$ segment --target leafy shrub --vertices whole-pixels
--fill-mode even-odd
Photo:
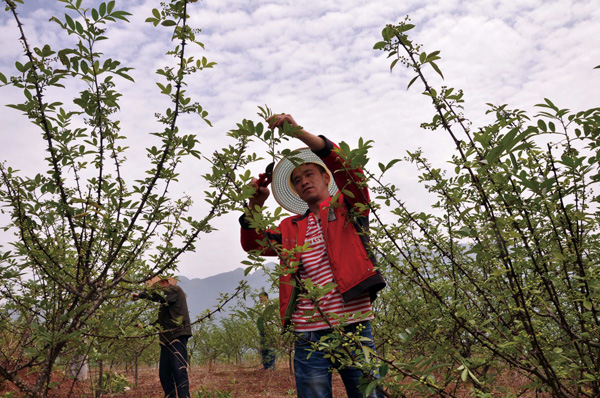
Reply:
[[[224,391],[218,390],[212,391],[204,387],[202,387],[194,394],[194,398],[228,398],[232,397],[232,392],[230,391]]]
[[[125,392],[127,387],[130,387],[130,385],[126,378],[122,375],[112,371],[108,371],[103,373],[102,378],[102,386],[103,390],[109,393],[121,393]]]

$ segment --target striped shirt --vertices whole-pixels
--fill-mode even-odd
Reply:
[[[336,283],[331,269],[321,226],[314,215],[310,213],[308,217],[306,240],[309,249],[301,253],[301,264],[299,270],[299,275],[302,282],[310,281],[315,286],[324,286],[330,283]],[[347,303],[343,302],[341,294],[336,286],[322,297],[318,299],[318,307],[328,318],[332,326],[339,325],[338,316],[350,315],[347,324],[373,318],[369,293],[364,294]],[[296,331],[305,332],[326,329],[330,328],[317,309],[312,299],[306,298],[301,294],[298,299],[292,319]]]

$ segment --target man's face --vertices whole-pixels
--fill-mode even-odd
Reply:
[[[293,170],[291,176],[291,180],[294,187],[300,198],[310,205],[310,204],[319,203],[327,199],[330,195],[328,189],[330,178],[329,174],[326,172],[323,173],[317,165],[311,163],[307,163],[301,165]]]
[[[159,281],[159,285],[161,288],[165,288],[169,286],[170,284],[168,279],[162,279]]]

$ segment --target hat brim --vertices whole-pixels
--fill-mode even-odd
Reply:
[[[335,195],[338,190],[330,170],[325,165],[321,159],[308,148],[300,148],[292,152],[291,158],[285,157],[278,162],[273,171],[272,184],[272,188],[273,196],[280,206],[290,212],[297,214],[304,214],[308,209],[307,203],[299,197],[292,184],[290,176],[294,169],[303,164],[310,163],[318,164],[324,168],[330,176],[328,189],[331,196]]]
[[[146,285],[149,287],[151,287],[155,285],[157,283],[164,279],[168,280],[169,284],[171,285],[175,285],[177,284],[177,280],[176,279],[172,277],[156,276],[150,279],[151,280],[146,281]]]

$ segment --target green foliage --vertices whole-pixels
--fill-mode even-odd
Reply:
[[[215,363],[235,363],[239,365],[248,361],[256,362],[262,347],[268,347],[276,350],[278,358],[290,355],[293,349],[293,337],[290,333],[281,334],[281,323],[278,312],[278,300],[270,300],[267,304],[255,300],[254,304],[250,306],[241,301],[234,307],[238,308],[230,316],[219,319],[218,322],[211,319],[193,327],[193,336],[189,344],[189,355],[192,362],[211,366]]]
[[[128,147],[118,119],[122,97],[118,87],[121,82],[133,83],[129,68],[100,52],[108,27],[127,22],[131,14],[118,8],[116,1],[100,2],[91,7],[80,0],[62,0],[66,14],[50,18],[72,39],[70,47],[56,49],[47,44],[34,45],[29,40],[17,8],[23,2],[5,0],[7,13],[11,13],[20,31],[25,57],[15,63],[14,76],[0,75],[0,83],[21,89],[23,97],[9,106],[23,113],[40,132],[39,136],[46,146],[46,168],[33,176],[25,176],[5,163],[0,165],[0,200],[11,221],[2,230],[15,234],[9,250],[0,250],[0,289],[3,299],[0,305],[0,336],[4,347],[0,359],[0,374],[30,396],[47,396],[52,369],[67,355],[84,355],[97,362],[112,362],[117,354],[134,352],[136,362],[154,339],[155,331],[146,330],[141,336],[135,324],[150,323],[151,315],[143,303],[127,303],[131,292],[139,290],[141,283],[158,274],[173,273],[181,254],[195,249],[194,243],[200,234],[212,232],[211,220],[230,209],[223,192],[231,181],[220,181],[212,185],[208,194],[212,207],[202,219],[187,216],[192,204],[190,197],[172,198],[167,192],[178,180],[177,168],[185,159],[201,162],[203,158],[197,135],[178,128],[181,117],[197,117],[210,125],[207,112],[185,90],[186,80],[195,73],[215,65],[204,57],[197,58],[189,53],[192,43],[203,49],[196,37],[198,30],[189,27],[188,1],[174,0],[162,4],[162,10],[151,13],[159,16],[161,29],[167,29],[174,44],[168,54],[173,63],[157,70],[159,92],[169,99],[169,106],[156,116],[163,130],[149,133],[156,139],[146,150],[149,161],[148,171],[130,186],[126,185],[125,163],[127,150],[145,150]],[[77,95],[70,104],[62,98],[66,88],[77,90]],[[237,165],[233,154],[220,156],[234,171]],[[35,374],[35,378],[21,378],[28,372]]]
[[[444,87],[438,91],[429,86],[422,68],[428,64],[441,75],[436,64],[439,52],[425,54],[405,34],[414,26],[404,23],[383,29],[383,40],[374,46],[395,58],[392,67],[399,61],[418,74],[409,84],[421,80],[436,112],[430,122],[422,123],[424,128],[449,134],[456,144],[456,155],[452,157],[453,173],[433,168],[421,152],[409,153],[405,160],[414,163],[421,172],[420,180],[437,200],[430,213],[410,212],[399,199],[397,188],[384,183],[382,178],[399,160],[379,165],[381,176],[371,175],[377,196],[397,219],[393,222],[380,223],[373,231],[372,238],[390,284],[378,305],[377,334],[384,343],[382,350],[390,366],[387,387],[398,394],[407,389],[433,395],[446,391],[456,382],[469,383],[477,396],[509,392],[496,390],[495,377],[500,371],[516,370],[532,382],[523,388],[552,392],[557,397],[592,397],[600,394],[597,363],[599,358],[600,317],[595,305],[600,297],[600,278],[595,266],[600,253],[597,184],[598,135],[600,124],[600,107],[578,112],[561,109],[548,99],[536,106],[541,110],[532,119],[524,111],[491,105],[488,114],[496,118],[491,124],[472,130],[461,112],[462,92]]]
[[[599,396],[600,318],[596,304],[600,298],[600,276],[595,267],[600,253],[597,186],[598,182],[600,107],[574,113],[547,100],[536,106],[541,110],[532,117],[522,110],[490,104],[488,114],[494,120],[474,130],[462,111],[464,92],[450,87],[433,88],[424,75],[428,66],[442,78],[439,51],[426,52],[407,35],[414,26],[406,22],[385,27],[375,49],[386,51],[392,59],[391,69],[400,62],[415,73],[408,86],[420,81],[434,108],[434,116],[421,127],[437,134],[446,133],[451,137],[457,150],[451,160],[452,170],[446,171],[433,167],[420,151],[408,152],[406,158],[377,163],[377,175],[368,170],[370,141],[359,141],[357,150],[340,142],[341,151],[351,167],[361,167],[375,196],[373,202],[361,210],[370,210],[373,222],[370,234],[372,248],[389,283],[376,305],[375,336],[382,343],[377,354],[370,354],[378,361],[368,361],[340,348],[348,336],[329,335],[320,347],[340,361],[363,369],[366,375],[377,369],[382,377],[378,381],[365,377],[364,390],[383,385],[392,397],[414,392],[420,396],[458,396],[458,387],[468,383],[474,396],[519,395],[523,390],[550,391],[556,397],[590,397]],[[429,212],[414,212],[404,206],[397,187],[384,181],[401,161],[412,162],[420,172],[420,181],[437,200]],[[263,124],[245,120],[229,133],[242,147],[254,140],[263,141],[273,159],[294,154],[278,148],[290,136],[285,127],[277,132],[265,130]],[[265,249],[278,255],[282,261],[273,274],[273,279],[291,272],[297,264],[289,260],[306,246],[286,251],[272,241],[264,240]],[[247,213],[251,227],[263,232],[275,227],[283,214],[263,209]],[[249,173],[241,173],[231,197],[241,205],[253,194]],[[527,385],[501,388],[495,381],[501,372],[516,372],[528,381]],[[302,281],[303,294],[316,300],[332,288]],[[261,253],[250,253],[247,271],[263,267]],[[260,116],[266,118],[271,111],[262,107]],[[248,163],[259,159],[248,155]]]
[[[219,319],[218,325],[211,321],[205,322],[198,327],[193,329],[193,358],[198,363],[213,363],[220,360],[226,363],[232,363],[241,364],[245,356],[250,352],[258,347],[258,341],[256,325],[253,319],[231,315],[230,316]]]
[[[600,108],[571,112],[544,98],[534,116],[505,105],[489,105],[489,124],[473,129],[463,113],[463,91],[448,87],[432,88],[425,74],[431,72],[443,78],[439,51],[425,51],[408,36],[414,26],[407,21],[385,27],[374,48],[389,54],[391,71],[400,63],[413,72],[408,88],[420,81],[435,110],[431,119],[421,125],[432,134],[449,134],[456,147],[449,171],[433,167],[421,151],[408,152],[404,158],[377,162],[369,171],[369,150],[374,142],[361,140],[355,150],[345,143],[339,144],[349,166],[362,168],[374,200],[359,211],[369,210],[373,221],[368,237],[389,285],[375,304],[375,333],[379,352],[353,349],[362,345],[358,337],[337,330],[314,346],[347,366],[360,367],[366,376],[361,387],[365,393],[383,385],[388,396],[458,396],[468,387],[473,396],[519,396],[521,386],[498,387],[497,378],[503,372],[515,372],[530,383],[522,388],[559,397],[600,397],[600,274],[596,265],[600,257],[599,211]],[[295,153],[281,148],[298,130],[286,123],[274,132],[265,122],[273,114],[268,107],[259,107],[261,122],[244,120],[227,134],[233,143],[211,155],[203,154],[196,134],[179,130],[180,117],[198,117],[210,125],[207,111],[186,92],[186,79],[215,63],[188,55],[189,42],[203,48],[188,22],[190,1],[172,0],[152,10],[146,22],[168,32],[174,48],[167,53],[175,62],[158,70],[157,90],[169,100],[169,107],[155,114],[163,130],[150,133],[157,142],[145,149],[150,163],[145,175],[127,187],[123,167],[127,146],[117,118],[120,107],[119,81],[132,82],[129,68],[99,52],[109,25],[126,22],[130,14],[118,8],[115,1],[104,2],[93,8],[81,8],[81,0],[63,0],[67,13],[51,18],[76,44],[57,50],[45,44],[31,45],[17,11],[19,1],[4,1],[22,33],[24,58],[15,63],[14,76],[0,75],[0,84],[22,89],[23,98],[10,106],[24,114],[38,129],[47,150],[46,169],[28,177],[6,164],[0,165],[0,200],[11,221],[3,229],[16,235],[8,250],[0,250],[0,343],[0,374],[30,396],[47,396],[52,369],[64,355],[86,356],[100,364],[115,360],[115,353],[143,352],[154,342],[154,331],[139,331],[134,325],[149,322],[153,315],[145,305],[128,303],[129,293],[154,275],[173,272],[182,253],[193,250],[199,234],[212,232],[212,219],[231,211],[243,211],[254,192],[248,167],[257,161],[266,164]],[[239,362],[260,345],[256,317],[264,327],[265,313],[247,307],[234,316],[195,325],[190,350],[194,358]],[[204,195],[211,208],[201,220],[188,216],[192,198],[170,198],[168,190],[180,178],[176,168],[186,159],[209,162],[212,170],[203,176],[209,187]],[[401,162],[410,162],[419,170],[421,183],[436,200],[431,210],[419,213],[405,207],[397,187],[385,181]],[[267,239],[264,246],[284,260],[271,275],[273,281],[297,267],[292,258],[306,246],[286,251]],[[251,213],[251,227],[265,231],[277,225],[285,213],[264,208]],[[317,299],[333,288],[305,282],[302,287],[306,296]],[[246,273],[265,268],[262,253],[250,253]],[[73,85],[79,93],[68,106],[55,93]],[[252,142],[265,145],[268,161],[247,150]],[[292,343],[287,333],[279,348],[288,350]],[[33,382],[20,377],[27,372],[37,375]],[[200,396],[230,393],[200,390]]]
[[[102,387],[105,392],[110,393],[122,393],[126,391],[126,387],[130,387],[130,386],[125,376],[111,371],[107,371],[102,374]]]
[[[193,397],[196,398],[228,398],[232,396],[230,391],[214,390],[210,390],[202,386],[199,390],[194,393]]]

